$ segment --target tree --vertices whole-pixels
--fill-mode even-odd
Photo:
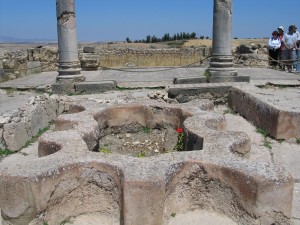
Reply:
[[[194,32],[193,32],[190,34],[190,38],[193,39],[197,38],[196,37],[196,33]]]
[[[132,42],[129,38],[128,36],[126,39],[127,44],[128,43],[132,43]]]
[[[151,36],[149,34],[146,38],[146,43],[151,43]]]
[[[173,36],[173,40],[175,41],[177,37],[175,33]]]
[[[151,42],[154,43],[158,42],[158,39],[154,34],[151,38]]]
[[[170,35],[171,34],[167,33],[163,35],[162,40],[165,41],[170,41]]]

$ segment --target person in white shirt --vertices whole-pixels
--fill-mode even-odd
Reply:
[[[291,25],[294,27],[296,36],[297,36],[297,39],[300,40],[300,34],[298,30],[297,31],[297,26],[295,25]]]
[[[296,47],[297,37],[295,33],[295,29],[293,25],[292,25],[290,26],[289,27],[289,32],[285,34],[284,35],[282,40],[284,44],[284,60],[286,61],[287,69],[288,67],[288,72],[292,72],[292,68],[296,60]]]
[[[273,31],[272,34],[272,38],[271,36],[268,43],[269,55],[271,59],[271,60],[269,64],[270,66],[275,67],[278,65],[278,61],[277,63],[280,48],[281,46],[281,40],[280,40],[278,31]]]
[[[298,30],[297,31],[297,26],[295,25],[293,25],[295,30],[295,33],[297,37],[296,48],[296,61],[294,65],[295,68],[297,73],[300,73],[300,51],[299,47],[300,39],[300,34]]]

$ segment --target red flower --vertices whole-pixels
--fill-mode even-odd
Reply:
[[[179,133],[182,133],[183,131],[183,129],[182,128],[178,128],[175,130]]]

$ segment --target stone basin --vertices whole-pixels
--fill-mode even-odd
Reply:
[[[56,131],[42,136],[39,141],[39,158],[23,164],[0,167],[0,204],[3,218],[15,224],[39,224],[46,221],[48,225],[55,224],[82,215],[96,213],[102,221],[111,221],[106,224],[151,225],[165,225],[176,219],[176,215],[202,210],[226,216],[237,224],[288,224],[292,206],[293,178],[281,167],[265,162],[250,162],[246,158],[250,148],[250,139],[245,133],[224,131],[226,124],[223,115],[207,111],[207,101],[194,106],[192,103],[170,105],[151,102],[112,106],[108,108],[84,105],[75,105],[69,109],[71,114],[59,116],[56,121]],[[186,138],[185,149],[190,151],[175,151],[143,158],[120,154],[99,152],[99,143],[105,135],[122,131],[126,133],[133,127],[139,126],[154,129],[182,127]]]

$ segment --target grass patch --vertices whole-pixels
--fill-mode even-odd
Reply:
[[[103,149],[99,149],[99,152],[109,154],[113,153],[112,152],[111,150],[106,148],[101,148]]]
[[[205,71],[203,75],[205,77],[206,77],[207,84],[208,83],[209,83],[211,76],[211,74],[208,69],[206,70]]]
[[[116,90],[120,91],[133,90],[137,90],[142,88],[128,87],[124,87],[116,86]]]
[[[264,141],[263,146],[269,149],[272,149],[271,142],[266,139],[268,138],[264,138]]]
[[[269,135],[268,131],[262,128],[258,128],[257,127],[256,132],[260,134],[264,137],[263,146],[269,149],[272,149],[271,143],[267,138],[271,135]]]
[[[265,137],[265,138],[269,136],[269,135],[268,131],[262,128],[258,128],[257,127],[256,132],[259,133],[264,137]]]
[[[300,139],[299,137],[296,141],[297,144],[300,144]]]
[[[138,152],[140,153],[136,154],[136,157],[139,158],[145,158],[146,157],[146,153],[144,152]]]
[[[16,152],[6,149],[0,149],[0,157],[5,156],[16,153]]]
[[[171,216],[171,217],[175,217],[176,215],[176,213],[172,213]]]
[[[5,87],[6,95],[10,97],[14,96],[14,92],[15,92],[18,90],[14,88],[6,88]]]
[[[147,127],[143,127],[143,132],[146,134],[150,134],[151,132],[151,128]]]
[[[66,219],[62,221],[61,220],[60,225],[65,225],[66,223],[70,223],[71,222],[70,219]]]

